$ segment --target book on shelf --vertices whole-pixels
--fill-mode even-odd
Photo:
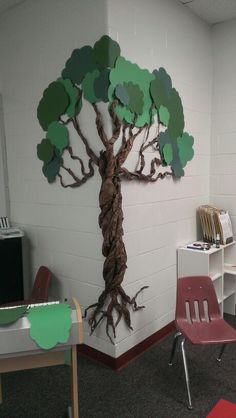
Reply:
[[[202,229],[203,237],[204,241],[214,243],[217,241],[217,237],[219,235],[220,243],[224,245],[233,241],[233,233],[232,226],[230,218],[228,211],[213,206],[207,205],[201,205],[197,210],[199,217]]]

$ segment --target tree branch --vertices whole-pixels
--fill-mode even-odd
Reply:
[[[106,149],[108,144],[108,139],[104,129],[103,126],[102,117],[100,112],[98,109],[97,105],[94,103],[92,103],[93,108],[96,114],[96,121],[97,131],[100,138],[102,142],[105,147]]]
[[[81,139],[85,146],[85,147],[87,154],[94,163],[98,166],[99,164],[99,159],[97,156],[90,147],[88,141],[81,131],[80,126],[76,118],[73,118],[72,121],[74,127]]]
[[[82,174],[83,172],[83,177],[81,178],[78,177],[71,169],[67,167],[63,164],[60,166],[73,178],[74,182],[69,184],[65,184],[62,176],[59,172],[58,175],[59,179],[60,177],[60,182],[62,186],[62,187],[66,188],[69,187],[73,188],[78,187],[85,183],[88,179],[94,175],[94,170],[93,165],[94,161],[91,159],[90,158],[88,164],[89,168],[89,172],[85,172],[84,167],[83,167],[83,171],[81,166],[81,168]],[[83,164],[82,160],[78,157],[73,156],[72,158],[81,160],[82,164],[83,165]]]
[[[113,101],[111,106],[109,110],[110,115],[112,120],[113,126],[113,132],[112,137],[109,141],[110,144],[112,145],[116,142],[119,137],[121,129],[122,124],[115,112],[115,108],[117,104],[117,100]]]
[[[131,172],[124,167],[123,166],[120,170],[120,175],[129,180],[133,180],[135,179],[140,181],[149,182],[154,182],[158,180],[158,179],[162,179],[168,176],[174,177],[173,176],[173,171],[169,172],[167,171],[163,173],[159,172],[157,175],[156,171],[157,167],[161,166],[162,165],[162,161],[158,158],[154,158],[151,163],[150,172],[146,175],[139,171]]]
[[[142,127],[138,129],[138,131],[134,134],[133,135],[132,128],[129,129],[129,133],[131,133],[131,135],[122,145],[120,150],[117,155],[117,165],[120,167],[126,160],[131,150],[132,150],[133,144],[135,140],[138,136],[145,128],[146,127]],[[123,142],[124,140],[124,132],[123,130]]]

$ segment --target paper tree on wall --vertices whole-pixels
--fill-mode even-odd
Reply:
[[[38,158],[43,161],[43,172],[50,184],[58,178],[63,187],[77,188],[87,182],[94,174],[94,169],[97,165],[101,180],[101,187],[99,197],[100,212],[99,223],[103,236],[102,252],[105,258],[103,273],[105,288],[99,297],[97,302],[87,308],[85,314],[92,308],[89,320],[92,333],[102,320],[106,318],[106,332],[111,340],[110,326],[115,338],[115,329],[122,317],[131,330],[130,305],[135,311],[143,307],[136,304],[136,296],[143,288],[132,298],[127,295],[122,286],[126,269],[127,257],[123,239],[123,219],[121,185],[121,180],[136,180],[144,182],[154,182],[167,176],[179,178],[184,175],[184,168],[189,160],[193,159],[193,137],[184,131],[184,117],[182,104],[179,94],[173,86],[171,79],[163,67],[150,72],[120,56],[120,48],[117,42],[105,35],[92,46],[86,46],[74,50],[65,65],[60,78],[50,84],[44,92],[37,109],[38,120],[46,136],[37,147]],[[102,149],[99,154],[92,147],[94,139],[88,140],[81,128],[79,116],[86,100],[94,110],[94,120]],[[142,135],[142,139],[139,151],[137,164],[133,171],[126,169],[125,164],[134,144]],[[72,127],[87,153],[87,161],[75,154],[70,143],[70,136]],[[99,102],[107,103],[113,133],[108,138]],[[148,165],[145,160],[147,150],[154,154]],[[150,139],[150,126],[156,126],[156,134]],[[68,157],[73,161],[73,168],[67,165]],[[78,167],[74,169],[76,162]]]

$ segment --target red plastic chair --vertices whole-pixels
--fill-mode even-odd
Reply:
[[[7,303],[0,306],[12,306],[27,305],[37,303],[39,303],[48,302],[49,290],[52,278],[52,274],[50,270],[46,267],[45,266],[41,266],[38,270],[35,279],[32,291],[29,299]]]
[[[222,317],[220,311],[213,283],[210,277],[206,276],[192,276],[178,279],[177,284],[176,313],[175,322],[177,331],[174,338],[169,364],[172,365],[178,339],[181,335],[181,346],[185,375],[188,400],[188,408],[192,410],[192,405],[188,370],[184,344],[187,339],[193,344],[205,345],[210,344],[223,344],[217,360],[220,361],[226,344],[236,342],[236,330],[229,325]]]

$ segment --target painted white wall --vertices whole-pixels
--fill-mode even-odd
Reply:
[[[86,0],[57,0],[45,1],[27,0],[15,9],[11,10],[0,19],[0,71],[3,81],[3,96],[8,158],[11,213],[12,220],[24,229],[31,242],[31,252],[32,272],[41,264],[47,264],[56,275],[53,291],[55,296],[63,297],[76,296],[84,308],[95,301],[103,288],[101,244],[101,235],[97,224],[99,181],[97,175],[81,188],[74,190],[63,190],[59,184],[49,185],[41,173],[41,164],[36,155],[36,144],[42,140],[42,132],[36,117],[36,109],[43,91],[59,74],[71,52],[74,48],[93,43],[106,32],[119,41],[123,56],[149,70],[163,66],[170,74],[175,88],[179,91],[184,107],[186,130],[195,137],[195,158],[187,165],[185,177],[178,182],[168,179],[152,184],[124,183],[122,187],[124,206],[124,235],[128,256],[128,267],[125,279],[125,289],[131,298],[142,285],[149,285],[148,289],[138,298],[138,302],[146,306],[145,310],[132,314],[133,331],[128,331],[123,322],[118,325],[116,342],[114,346],[108,342],[103,325],[91,338],[86,324],[85,343],[112,356],[117,357],[173,320],[174,316],[176,275],[176,250],[179,245],[196,239],[196,209],[198,205],[208,202],[209,194],[210,126],[212,66],[210,29],[190,12],[173,0],[118,0]],[[83,115],[83,124],[91,120],[91,116]],[[95,135],[92,123],[87,135]]]
[[[235,235],[236,229],[236,189],[235,185],[236,181],[236,76],[236,52],[235,48],[236,30],[236,20],[231,21],[213,26],[213,50],[214,70],[213,89],[212,112],[212,149],[211,172],[211,203],[220,207],[229,210]]]
[[[4,121],[3,108],[2,97],[0,93],[0,217],[4,217],[9,215],[9,201],[8,186],[8,182],[7,175],[8,177],[7,162],[6,146],[5,139],[5,134]],[[0,86],[0,90],[1,92],[1,88]]]

